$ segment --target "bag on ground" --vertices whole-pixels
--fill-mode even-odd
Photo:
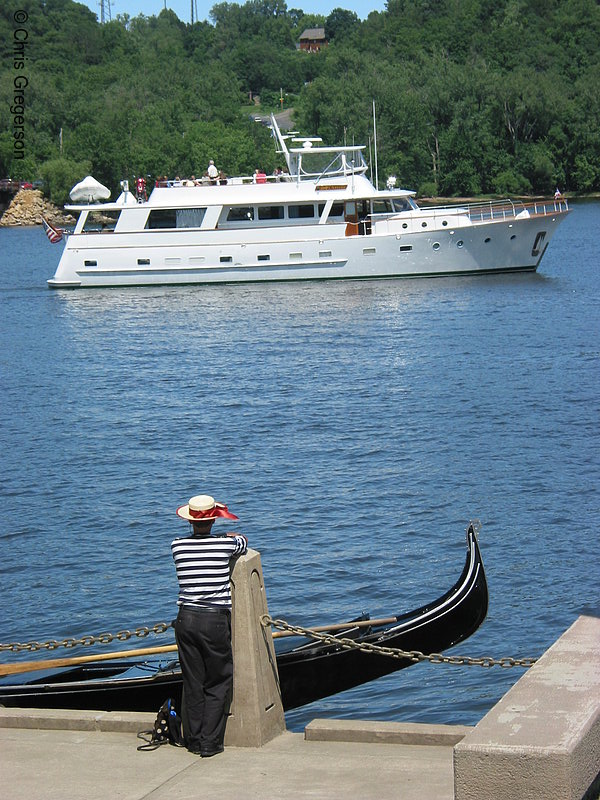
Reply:
[[[169,698],[163,704],[159,710],[152,730],[139,731],[136,738],[143,739],[145,743],[137,747],[137,750],[153,750],[164,744],[171,744],[177,746],[184,746],[181,717],[176,712],[173,699]]]

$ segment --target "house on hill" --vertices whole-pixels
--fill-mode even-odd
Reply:
[[[324,28],[308,28],[301,34],[299,42],[299,49],[309,52],[317,52],[328,44],[325,36],[325,32]]]

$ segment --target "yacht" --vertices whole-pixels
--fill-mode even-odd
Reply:
[[[367,279],[485,274],[536,270],[557,228],[569,210],[564,198],[532,202],[506,200],[441,207],[419,207],[413,191],[396,187],[395,177],[389,177],[383,190],[369,176],[363,145],[325,146],[320,139],[282,133],[273,115],[270,126],[287,169],[271,176],[221,177],[211,181],[157,182],[148,199],[134,196],[124,181],[122,194],[113,202],[87,202],[65,206],[78,222],[67,236],[58,267],[48,285],[55,289],[298,280]]]

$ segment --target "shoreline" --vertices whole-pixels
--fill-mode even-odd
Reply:
[[[60,209],[44,197],[40,189],[21,189],[13,198],[8,206],[0,217],[0,227],[33,227],[42,225],[42,217],[54,225],[64,225],[71,224],[75,221],[73,217]]]

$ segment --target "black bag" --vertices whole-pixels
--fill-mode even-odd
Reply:
[[[185,745],[182,733],[182,725],[181,718],[176,712],[173,699],[169,698],[163,704],[159,710],[152,730],[141,731],[137,734],[137,738],[144,740],[145,744],[138,746],[136,750],[153,750],[164,744],[170,744],[182,747]]]

